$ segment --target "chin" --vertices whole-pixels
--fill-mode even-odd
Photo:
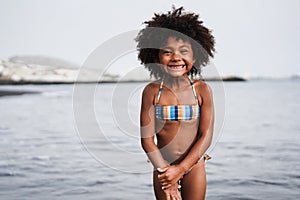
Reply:
[[[167,73],[168,76],[173,77],[175,78],[184,76],[186,73],[186,72],[182,73]]]

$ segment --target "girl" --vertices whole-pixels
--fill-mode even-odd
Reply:
[[[142,146],[148,157],[155,169],[153,173],[153,183],[156,198],[160,200],[168,199],[180,199],[189,200],[204,199],[206,190],[206,176],[204,164],[205,152],[211,144],[213,132],[214,120],[214,113],[212,95],[211,90],[207,84],[200,80],[194,80],[193,77],[201,75],[200,65],[205,66],[214,53],[214,38],[211,34],[211,31],[201,24],[204,23],[199,20],[199,16],[193,13],[184,13],[182,7],[177,9],[174,8],[166,14],[157,14],[150,20],[145,22],[146,27],[140,31],[136,39],[139,53],[138,57],[141,62],[151,72],[149,73],[159,80],[150,83],[145,87],[142,96],[142,101],[140,117],[141,135],[141,140]],[[155,143],[155,132],[157,141]]]

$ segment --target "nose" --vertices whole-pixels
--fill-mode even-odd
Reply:
[[[176,62],[180,60],[180,55],[176,52],[174,52],[171,57],[171,61]]]

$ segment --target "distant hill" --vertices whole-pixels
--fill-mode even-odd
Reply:
[[[86,69],[80,69],[79,66],[61,59],[51,57],[41,56],[15,56],[8,59],[10,61],[0,60],[0,84],[38,84],[61,83],[88,82],[95,82],[99,81],[99,76],[102,72],[100,70]],[[107,74],[102,75],[102,80],[106,80],[110,81],[116,79],[117,77]]]
[[[35,65],[50,66],[56,68],[74,68],[78,69],[80,66],[70,62],[63,60],[63,59],[45,56],[35,55],[37,56],[14,56],[9,58],[9,61],[15,63],[26,64],[31,65]]]

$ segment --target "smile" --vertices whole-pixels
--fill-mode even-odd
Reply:
[[[168,65],[168,68],[172,70],[179,70],[184,68],[186,66],[184,65]]]

